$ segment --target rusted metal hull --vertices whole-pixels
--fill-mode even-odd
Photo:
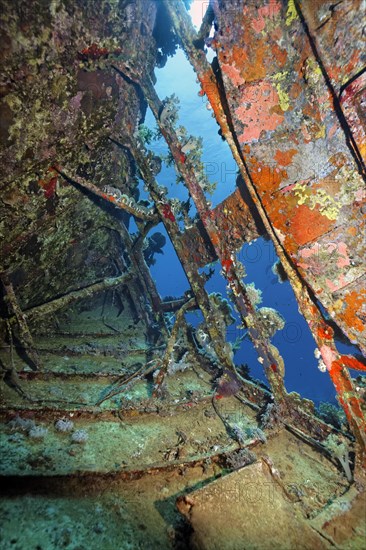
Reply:
[[[364,211],[366,199],[364,181],[365,127],[362,123],[361,101],[365,91],[361,42],[361,23],[356,6],[361,2],[347,2],[334,9],[326,2],[305,2],[302,9],[294,2],[283,3],[272,1],[253,2],[233,1],[213,2],[217,26],[214,43],[220,66],[230,119],[251,179],[277,236],[302,277],[331,316],[350,339],[365,351],[366,343],[365,316],[365,238]]]

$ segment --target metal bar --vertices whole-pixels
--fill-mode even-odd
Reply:
[[[137,143],[132,136],[124,136],[122,145],[128,147],[138,166],[141,175],[149,191],[151,197],[155,204],[156,208],[175,249],[186,275],[195,297],[198,305],[202,312],[207,326],[207,330],[220,363],[226,368],[235,372],[235,367],[227,351],[227,346],[223,340],[220,332],[220,328],[216,313],[212,306],[207,293],[204,287],[205,279],[198,273],[195,264],[189,261],[183,251],[183,244],[178,224],[173,213],[169,202],[162,193],[151,171],[144,148],[143,143]]]
[[[56,171],[68,182],[76,186],[78,186],[111,203],[118,208],[128,212],[136,217],[136,218],[147,221],[151,221],[156,219],[156,212],[136,203],[136,201],[132,198],[122,194],[120,196],[103,191],[90,181],[80,177],[71,177],[63,172],[61,169],[57,168]]]
[[[6,304],[9,315],[7,322],[7,326],[10,331],[13,331],[10,321],[11,316],[16,321],[19,331],[18,335],[20,342],[24,347],[25,351],[32,363],[34,369],[36,370],[41,367],[41,360],[34,344],[33,338],[29,329],[27,315],[22,310],[19,304],[12,284],[7,273],[0,273],[0,279],[3,285],[4,291],[4,300]]]

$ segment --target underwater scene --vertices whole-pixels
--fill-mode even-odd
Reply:
[[[0,120],[0,550],[363,550],[366,546],[366,157],[364,0],[111,0],[0,0],[2,38]]]

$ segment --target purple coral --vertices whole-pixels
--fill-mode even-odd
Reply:
[[[217,397],[229,397],[235,395],[240,389],[242,384],[241,383],[234,373],[226,369],[225,369],[223,373],[218,382],[217,389]]]
[[[71,432],[74,426],[74,424],[71,420],[64,418],[57,420],[56,424],[55,422],[55,427],[57,431],[62,432]]]
[[[84,444],[87,442],[88,438],[88,432],[87,434],[86,430],[80,429],[78,430],[77,430],[72,434],[71,439],[73,443]]]
[[[31,439],[39,439],[37,440],[43,439],[48,433],[48,429],[44,427],[40,426],[34,426],[29,430],[28,435]]]

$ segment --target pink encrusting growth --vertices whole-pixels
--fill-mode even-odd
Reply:
[[[249,143],[255,140],[258,140],[262,133],[275,130],[284,120],[284,115],[278,113],[279,107],[279,97],[277,92],[271,83],[264,81],[260,81],[249,86],[243,91],[241,105],[237,108],[235,112],[239,120],[243,123],[245,128],[243,132],[239,137],[239,143]]]
[[[252,28],[254,29],[257,34],[261,33],[264,29],[267,21],[273,19],[275,15],[279,14],[281,7],[279,2],[270,1],[266,6],[260,7],[257,11],[257,17],[252,19],[251,24]],[[245,7],[244,9],[244,16],[245,14]]]
[[[245,81],[242,77],[240,73],[240,70],[235,67],[232,65],[227,64],[223,64],[222,67],[223,72],[228,76],[235,85],[239,86],[245,83]]]
[[[331,370],[333,361],[337,360],[338,356],[333,349],[329,346],[325,344],[320,347],[320,352],[325,365],[326,365],[328,371],[330,371]]]
[[[333,281],[327,278],[325,281],[328,288],[331,292],[335,292],[340,289],[346,286],[347,285],[347,281],[344,275],[340,275],[337,279],[333,280]]]
[[[340,256],[339,257],[337,261],[337,266],[340,268],[351,265],[350,264],[350,258],[349,260],[347,245],[342,242],[338,244],[338,252]]]

